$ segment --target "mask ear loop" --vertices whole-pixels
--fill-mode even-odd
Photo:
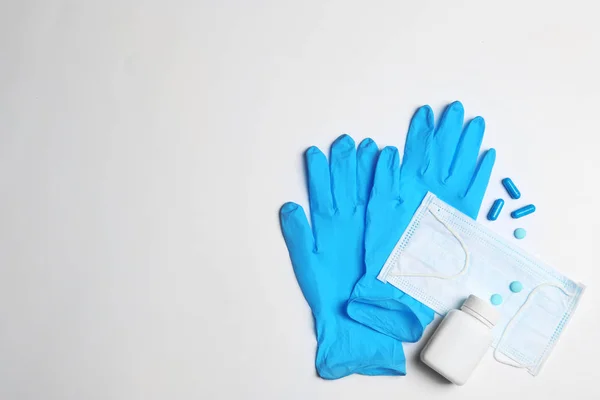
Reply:
[[[511,319],[504,329],[493,352],[494,359],[498,362],[502,364],[510,366],[515,368],[524,369],[534,367],[538,364],[528,364],[526,365],[517,363],[513,363],[502,360],[498,358],[498,349],[500,348],[500,344],[508,331],[512,328],[517,316],[524,310],[533,297],[536,292],[545,287],[554,287],[560,290],[566,295],[570,297],[574,296],[574,294],[566,291],[562,286],[552,283],[544,283],[535,287],[529,294],[526,300]],[[509,357],[505,355],[504,357]]]
[[[453,275],[427,274],[412,274],[394,273],[390,272],[388,276],[416,277],[426,277],[442,279],[453,279],[463,275],[466,273],[470,264],[470,257],[466,245],[458,234],[447,224],[443,221],[428,207],[429,213],[451,233],[461,246],[465,254],[465,261],[463,266],[461,270],[457,273]]]

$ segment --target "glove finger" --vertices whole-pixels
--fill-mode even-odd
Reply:
[[[359,144],[357,152],[357,180],[358,200],[358,204],[362,205],[366,205],[367,203],[372,189],[378,152],[378,148],[375,142],[371,138],[366,138]]]
[[[402,173],[412,176],[422,176],[426,169],[430,158],[431,142],[434,129],[434,116],[430,106],[426,105],[419,108],[415,113],[411,121],[405,144],[402,168]]]
[[[304,209],[299,205],[292,202],[288,202],[283,205],[280,210],[280,222],[283,235],[292,261],[300,261],[314,251],[314,243],[313,234],[308,222]]]
[[[334,207],[339,210],[355,209],[357,193],[356,184],[357,173],[356,164],[356,151],[354,139],[347,135],[341,135],[331,146],[330,166],[331,174],[331,188],[333,195]]]
[[[280,221],[283,234],[288,250],[296,278],[304,296],[312,309],[318,305],[319,295],[318,290],[318,274],[317,265],[314,261],[314,255],[315,249],[312,231],[309,225],[303,208],[297,204],[289,202],[283,205],[280,211]]]
[[[459,182],[470,182],[476,167],[484,134],[485,126],[485,120],[481,117],[477,117],[470,121],[464,130],[459,143],[450,172],[450,179]]]
[[[333,211],[329,167],[326,157],[317,147],[313,146],[305,152],[305,157],[307,169],[309,200],[312,215],[318,214],[323,215],[332,215]]]
[[[398,199],[400,195],[399,190],[399,156],[397,148],[392,146],[386,146],[381,152],[378,159],[374,178],[374,182],[371,197],[379,199]]]
[[[441,180],[445,182],[449,176],[450,168],[462,131],[464,116],[464,110],[463,106],[459,101],[455,101],[446,108],[439,122],[435,133],[434,134],[436,170]]]
[[[468,203],[477,205],[475,209],[469,211],[465,213],[474,219],[476,219],[482,200],[489,182],[496,157],[496,153],[495,149],[489,149],[484,155],[471,182],[471,183],[466,195],[473,200],[468,202]]]

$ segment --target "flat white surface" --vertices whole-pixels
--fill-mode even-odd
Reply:
[[[598,110],[600,105],[599,8],[596,1],[318,1],[162,1],[122,0],[94,1],[0,1],[0,374],[0,399],[373,399],[513,399],[600,398],[598,262],[600,247]],[[505,195],[499,180],[510,175],[523,193],[522,200],[508,201],[501,217],[491,227],[508,238],[518,226],[529,231],[522,245],[588,287],[579,309],[539,377],[498,364],[488,355],[464,388],[449,386],[416,359],[422,343],[406,346],[409,375],[402,378],[353,376],[329,383],[314,376],[315,343],[310,312],[298,288],[278,226],[278,209],[287,199],[307,204],[301,153],[312,144],[327,147],[343,131],[358,140],[370,135],[381,145],[403,146],[408,121],[418,105],[430,103],[438,115],[444,104],[456,99],[463,101],[469,117],[482,114],[487,122],[485,146],[497,148],[498,160],[480,219],[497,196]],[[507,215],[513,208],[532,202],[539,211],[517,222]]]

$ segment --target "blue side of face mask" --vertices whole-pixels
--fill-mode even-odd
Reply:
[[[347,312],[353,319],[401,341],[415,342],[420,339],[425,328],[434,318],[434,311],[392,286],[378,281],[376,277],[428,191],[472,218],[476,219],[489,180],[495,159],[495,150],[486,151],[478,167],[477,163],[485,127],[484,120],[480,117],[471,120],[463,130],[464,109],[460,102],[453,102],[447,108],[435,129],[433,112],[429,106],[424,106],[417,110],[411,122],[405,146],[404,158],[401,169],[397,148],[387,147],[382,151],[377,164],[373,187],[367,210],[367,227],[365,241],[365,255],[366,273],[357,284],[348,303]]]
[[[377,332],[349,318],[346,312],[347,301],[356,283],[365,271],[364,254],[365,217],[367,204],[371,190],[378,151],[376,144],[370,139],[364,140],[356,151],[354,140],[344,134],[333,143],[329,165],[324,154],[316,147],[308,148],[306,158],[312,229],[309,225],[303,208],[296,203],[287,203],[281,208],[280,215],[281,226],[297,280],[313,314],[318,345],[316,357],[316,368],[319,375],[326,379],[337,379],[353,373],[368,375],[405,375],[405,359],[401,343],[390,337]]]

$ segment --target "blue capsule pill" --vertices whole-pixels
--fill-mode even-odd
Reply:
[[[488,213],[487,218],[487,219],[491,221],[495,221],[498,217],[499,216],[504,204],[504,200],[502,199],[497,199],[493,204]]]
[[[519,199],[521,196],[521,194],[514,183],[510,178],[506,178],[502,180],[502,183],[508,193],[512,199]]]
[[[511,217],[517,219],[523,217],[532,213],[536,210],[535,206],[532,204],[525,206],[516,210],[511,213]]]

